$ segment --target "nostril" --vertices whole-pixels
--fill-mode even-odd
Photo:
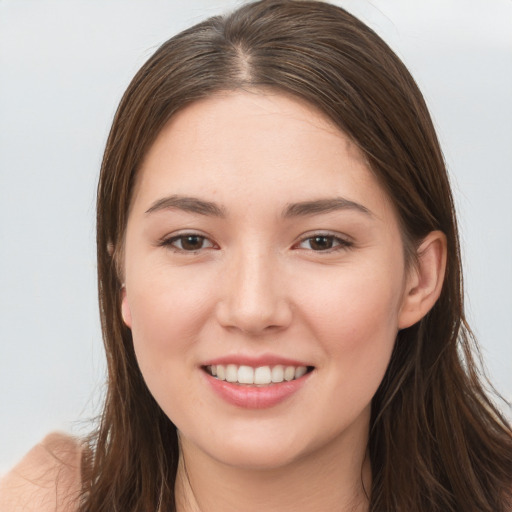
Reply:
[[[287,327],[290,323],[292,319],[292,312],[290,307],[284,299],[271,300],[268,297],[268,303],[263,304],[263,298],[255,299],[252,303],[248,300],[243,300],[236,296],[231,296],[226,300],[219,304],[216,312],[217,320],[223,327],[228,328],[236,329],[248,335],[260,335],[275,332]]]

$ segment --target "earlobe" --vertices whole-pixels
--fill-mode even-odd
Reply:
[[[434,305],[441,293],[443,285],[446,265],[447,249],[446,236],[440,231],[433,231],[424,238],[417,251],[417,265],[412,268],[408,277],[398,320],[398,328],[402,329],[411,326],[423,318]]]
[[[132,321],[131,312],[127,297],[126,288],[124,283],[121,288],[121,312],[123,320],[126,326],[131,329],[132,325]]]

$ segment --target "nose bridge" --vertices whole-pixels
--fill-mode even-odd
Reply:
[[[280,267],[279,255],[269,247],[262,244],[252,244],[248,247],[242,247],[232,254],[226,269],[225,279],[226,283],[224,295],[221,307],[222,311],[221,322],[227,326],[235,327],[245,332],[256,333],[273,328],[283,327],[290,321],[290,313],[286,298],[285,290],[279,283]]]

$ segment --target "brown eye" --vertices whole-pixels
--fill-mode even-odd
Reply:
[[[325,252],[334,251],[351,247],[352,243],[337,236],[324,234],[313,235],[302,240],[298,246],[301,249],[306,249],[318,252]]]
[[[332,248],[334,244],[334,237],[330,236],[316,236],[309,239],[309,244],[311,249],[318,251],[327,250]]]
[[[204,237],[193,235],[189,235],[191,236],[186,236],[182,237],[181,242],[181,247],[183,250],[192,251],[201,249],[204,241]]]
[[[195,234],[185,234],[183,235],[176,236],[164,242],[164,245],[170,246],[175,249],[179,251],[188,252],[195,252],[207,248],[212,248],[214,245],[209,239],[201,235]]]

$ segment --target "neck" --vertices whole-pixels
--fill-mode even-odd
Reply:
[[[230,466],[212,458],[184,439],[181,439],[181,453],[175,489],[177,512],[238,512],[242,509],[246,512],[294,512],[298,510],[313,510],[317,512],[368,512],[368,495],[370,491],[371,475],[369,458],[365,450],[366,443],[349,443],[352,449],[340,450],[340,440],[337,440],[311,455],[304,456],[294,462],[281,467],[266,469],[243,468]]]

